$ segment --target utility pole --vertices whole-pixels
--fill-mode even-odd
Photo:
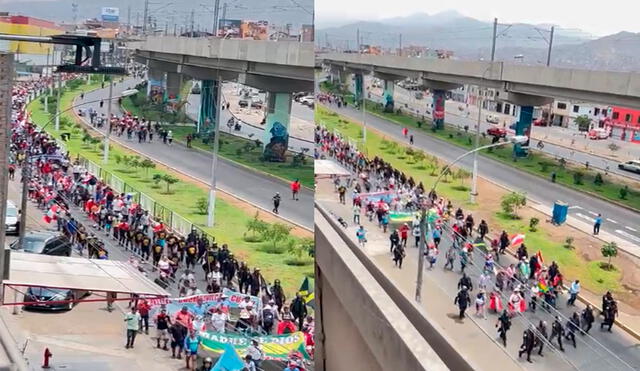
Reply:
[[[400,33],[399,36],[399,50],[398,55],[401,56],[402,56],[402,33]]]
[[[109,159],[109,142],[111,130],[111,122],[113,91],[113,76],[110,77],[109,84],[109,94],[107,102],[107,121],[106,134],[104,140],[103,147],[104,145],[103,154],[103,164],[107,164]]]
[[[61,75],[63,75],[59,72],[58,71],[57,76],[58,83],[57,86],[58,88],[56,94],[57,97],[56,106],[55,131],[59,131],[60,117],[60,99],[62,87],[62,82]]]
[[[142,28],[143,34],[146,34],[147,29],[146,24],[147,26],[147,21],[149,4],[149,0],[145,0],[144,5],[143,17],[143,21]]]
[[[173,32],[173,36],[176,36],[177,34],[177,25],[178,24],[174,23]]]
[[[215,0],[214,5],[214,11],[213,18],[214,16],[213,25],[212,34],[217,36],[218,24],[219,20],[220,0]]]
[[[422,205],[421,219],[420,224],[420,239],[419,244],[418,263],[418,267],[415,298],[416,302],[421,303],[421,293],[422,289],[425,254],[426,249],[427,229],[427,216],[426,209],[427,205]]]
[[[554,26],[552,26],[550,31],[550,35],[547,58],[546,65],[548,67],[550,66],[551,56],[553,43],[554,33]]]
[[[495,58],[495,52],[497,35],[497,31],[498,19],[496,18],[494,18],[493,31],[492,41],[491,54],[491,62],[493,62]]]
[[[193,9],[192,8],[190,15],[190,36],[193,37],[194,35],[194,19],[195,13]]]
[[[130,32],[131,30],[131,7],[129,4],[127,11],[127,26],[129,29]]]
[[[360,32],[358,27],[357,29],[356,40],[356,44],[358,53],[361,53],[360,36]]]
[[[227,3],[225,3],[227,2],[223,3],[222,12],[222,19],[226,20],[227,16]]]
[[[0,203],[0,244],[1,248],[0,252],[0,284],[6,277],[8,278],[9,272],[5,270],[5,252],[6,214],[8,187],[8,163],[11,111],[12,104],[11,100],[14,75],[14,58],[13,54],[0,53],[0,155],[0,193],[4,196]],[[0,285],[0,295],[4,298],[3,286]],[[26,209],[22,209],[22,214],[26,214]],[[20,228],[22,228],[24,223],[20,223]]]
[[[482,92],[482,87],[478,85],[478,102],[477,100],[478,113],[476,125],[475,141],[474,148],[479,148],[480,134],[481,117],[482,111],[482,99],[483,101]],[[472,184],[472,189],[470,195],[470,202],[475,204],[477,194],[478,164],[478,152],[475,151],[473,161]]]

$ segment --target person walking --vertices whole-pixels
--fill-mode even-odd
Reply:
[[[567,302],[568,307],[569,306],[573,306],[576,304],[574,304],[580,291],[580,281],[578,280],[574,280],[570,286],[569,291],[570,297]]]
[[[510,242],[509,237],[506,231],[503,230],[500,236],[499,240],[500,246],[499,250],[499,254],[505,254],[506,247],[507,248],[510,244]]]
[[[297,179],[291,183],[292,199],[298,201],[299,199],[299,197],[298,196],[300,191],[301,185],[300,181]]]
[[[359,245],[364,248],[365,245],[367,241],[366,238],[366,231],[362,225],[360,225],[359,228],[356,233],[356,236],[358,240]]]
[[[537,336],[536,336],[534,348],[539,345],[538,353],[536,353],[540,356],[543,356],[542,352],[545,340],[546,342],[547,340],[548,334],[546,321],[540,320],[538,325],[536,329],[539,335]]]
[[[396,229],[391,233],[389,237],[390,245],[390,252],[393,253],[394,249],[397,245],[399,245],[400,238],[399,237],[398,230]]]
[[[454,305],[458,304],[459,312],[459,319],[461,319],[465,318],[465,312],[470,302],[470,299],[468,291],[466,286],[463,286],[461,290],[458,293],[454,300]]]
[[[167,315],[167,311],[163,308],[159,314],[155,317],[156,328],[157,348],[161,348],[160,342],[163,341],[162,350],[168,350],[167,344],[169,339],[169,327],[171,323],[170,317]]]
[[[588,305],[583,309],[581,314],[582,320],[581,322],[583,326],[583,331],[585,331],[580,333],[584,336],[584,333],[588,333],[589,331],[592,327],[592,325],[595,320],[594,313],[593,315],[593,310],[590,304],[586,304]]]
[[[499,328],[498,329],[499,336],[503,343],[504,347],[508,346],[507,345],[507,333],[510,328],[511,324],[511,320],[508,314],[507,310],[503,310],[503,312],[499,318],[495,326],[495,327]]]
[[[593,234],[598,236],[602,222],[602,218],[601,214],[598,214],[594,221],[593,230]]]
[[[393,249],[393,260],[396,266],[400,269],[402,268],[402,263],[405,256],[405,251],[403,247],[401,245],[397,244]]]
[[[273,203],[274,206],[272,211],[276,214],[279,214],[279,208],[281,200],[281,195],[280,197],[279,192],[276,192],[272,199]]]
[[[606,326],[609,326],[608,327],[607,331],[610,332],[615,321],[615,317],[618,315],[617,303],[614,301],[608,305],[604,311],[604,319],[602,323],[600,328],[602,329]]]
[[[186,366],[187,370],[192,370],[192,371],[196,369],[198,350],[201,340],[194,330],[190,330],[189,336],[186,337],[184,341],[185,358]]]
[[[446,262],[444,266],[444,269],[454,270],[454,264],[456,255],[456,251],[454,246],[451,246],[447,251],[445,255]]]
[[[124,322],[126,322],[126,327],[127,331],[126,338],[126,343],[125,348],[127,349],[134,348],[134,344],[136,335],[140,327],[141,316],[137,311],[137,307],[132,307],[130,312],[125,315]]]
[[[138,305],[138,312],[141,318],[140,320],[140,324],[138,332],[142,333],[144,327],[144,330],[145,334],[149,335],[149,313],[151,308],[147,300],[142,300]]]
[[[299,293],[297,293],[290,306],[290,310],[294,318],[298,323],[298,330],[301,331],[303,326],[303,322],[307,315],[307,309],[305,301]]]
[[[360,205],[356,203],[356,204],[353,205],[353,223],[357,225],[358,224],[360,224],[361,209]]]
[[[534,332],[531,328],[527,328],[523,333],[523,342],[521,346],[518,354],[518,358],[521,358],[522,354],[527,353],[527,361],[532,364],[531,357],[531,353],[534,348],[535,340],[535,336]],[[533,325],[530,326],[533,327]]]
[[[580,329],[580,317],[578,313],[574,312],[572,316],[567,323],[566,329],[567,328],[565,339],[569,341],[570,339],[575,349],[576,348],[575,331],[576,331]]]
[[[564,328],[558,316],[556,316],[554,322],[552,323],[551,330],[551,335],[549,338],[549,343],[553,342],[553,339],[557,337],[558,341],[559,349],[564,352],[564,348],[562,344],[562,339],[565,333]]]

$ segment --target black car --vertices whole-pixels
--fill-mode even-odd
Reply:
[[[29,287],[26,292],[24,301],[31,304],[24,304],[24,309],[59,310],[71,310],[77,303],[72,301],[81,299],[89,294],[89,291],[50,288],[38,287]]]
[[[72,245],[69,239],[65,236],[55,232],[43,231],[33,231],[25,235],[24,239],[25,245],[23,249],[19,244],[19,240],[14,241],[10,246],[11,250],[21,251],[29,253],[41,254],[57,256],[71,256],[72,249]]]

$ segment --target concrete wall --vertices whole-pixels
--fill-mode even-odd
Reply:
[[[356,255],[325,217],[316,208],[315,217],[316,261],[319,279],[316,285],[319,321],[316,331],[317,346],[316,357],[316,369],[320,371],[383,370],[428,370],[433,371],[450,369],[425,339],[424,329],[418,330],[415,325],[417,320],[406,315],[388,294],[388,288],[383,288]],[[456,368],[456,370],[469,370],[469,367]]]
[[[309,42],[273,41],[247,40],[211,38],[196,38],[165,36],[158,37],[148,37],[146,41],[131,43],[130,48],[162,53],[186,55],[195,57],[216,58],[274,64],[313,68],[315,64],[314,49],[313,43]]]
[[[635,108],[640,106],[640,73],[599,71],[507,64],[503,62],[479,62],[446,60],[435,60],[394,56],[382,56],[359,54],[335,53],[327,53],[320,56],[326,64],[378,71],[411,77],[420,75],[424,78],[439,81],[481,85],[489,87],[502,88],[506,91],[534,96],[553,97],[595,102],[605,102],[609,104],[620,104]]]

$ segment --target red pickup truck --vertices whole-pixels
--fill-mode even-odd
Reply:
[[[486,133],[489,135],[494,136],[496,136],[502,138],[506,137],[507,133],[506,129],[503,128],[498,126],[493,126],[489,128],[488,128]]]

